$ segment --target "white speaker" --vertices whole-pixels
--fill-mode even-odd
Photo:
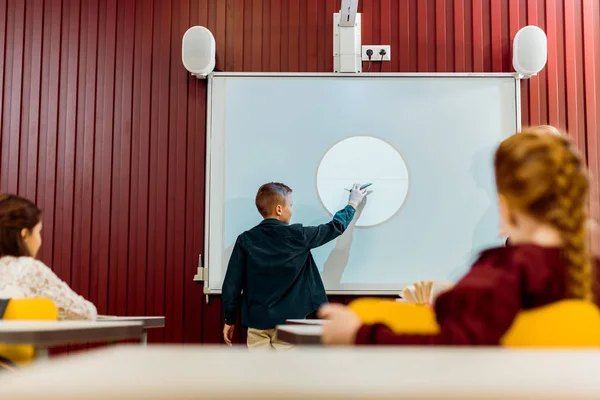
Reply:
[[[542,29],[536,26],[526,26],[518,31],[513,40],[513,66],[516,72],[523,78],[529,78],[540,72],[544,67],[547,61],[547,39],[546,35]]]
[[[216,59],[216,43],[213,34],[207,28],[200,26],[195,26],[188,29],[183,36],[182,43],[182,61],[185,68],[193,75],[199,78],[204,78],[214,70]]]

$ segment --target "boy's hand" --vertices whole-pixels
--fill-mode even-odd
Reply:
[[[361,184],[359,183],[355,183],[352,188],[350,192],[348,204],[352,206],[356,209],[361,202],[362,202],[365,197],[367,193],[367,189],[360,189]]]
[[[225,343],[229,346],[232,346],[232,340],[235,327],[235,325],[229,325],[225,324],[223,330],[223,335]]]

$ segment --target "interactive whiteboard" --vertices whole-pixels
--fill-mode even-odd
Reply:
[[[419,279],[455,281],[461,277],[481,250],[501,244],[493,170],[493,154],[499,142],[520,129],[519,80],[512,74],[287,74],[217,73],[209,78],[208,105],[206,242],[204,261],[209,273],[205,293],[219,293],[236,236],[262,220],[253,202],[260,184],[273,181],[283,182],[293,189],[294,209],[292,223],[315,225],[328,222],[335,211],[347,204],[349,186],[354,182],[372,182],[372,192],[347,231],[335,241],[312,251],[329,293],[396,293]]]

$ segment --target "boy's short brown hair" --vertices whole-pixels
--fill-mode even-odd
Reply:
[[[292,193],[292,189],[283,183],[273,182],[262,184],[257,193],[255,203],[259,213],[264,217],[262,218],[269,216],[277,205],[286,205],[286,196]]]

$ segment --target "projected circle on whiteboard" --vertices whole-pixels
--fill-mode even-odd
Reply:
[[[400,210],[406,199],[409,187],[409,175],[407,165],[399,152],[387,142],[371,136],[354,136],[338,142],[325,153],[318,167],[316,179],[318,194],[323,205],[331,215],[344,207],[348,203],[349,192],[343,188],[351,189],[353,182],[372,183],[368,190],[373,192],[369,194],[366,203],[356,223],[356,227],[371,227],[382,223],[393,217]]]

